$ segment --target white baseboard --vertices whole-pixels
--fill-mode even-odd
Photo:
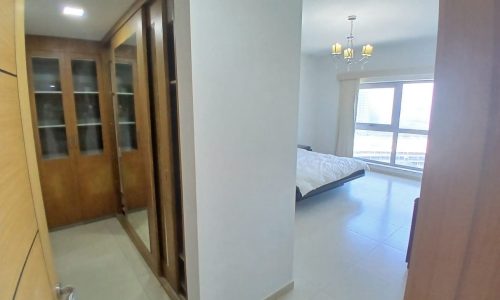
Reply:
[[[384,165],[380,164],[376,164],[369,162],[368,161],[369,166],[372,171],[385,174],[402,177],[409,179],[411,179],[421,181],[422,177],[422,172],[420,171],[416,171],[389,166]]]
[[[270,295],[263,299],[266,300],[276,300],[281,296],[282,296],[293,289],[294,287],[294,282],[293,280],[287,284],[276,291]]]

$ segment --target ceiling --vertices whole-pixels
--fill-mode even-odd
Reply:
[[[337,42],[344,44],[350,28],[350,24],[347,20],[348,15],[357,15],[358,19],[354,24],[355,44],[371,43],[376,47],[381,44],[428,38],[433,38],[437,36],[439,0],[303,0],[302,47],[302,51],[308,53],[328,52],[332,43]]]
[[[28,34],[42,35],[93,40],[101,40],[108,31],[115,23],[126,11],[133,4],[134,0],[26,0],[26,30]],[[64,6],[74,6],[83,8],[86,14],[81,18],[62,15],[62,10]]]

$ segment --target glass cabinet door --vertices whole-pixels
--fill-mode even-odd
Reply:
[[[32,61],[33,78],[35,102],[42,156],[43,159],[54,159],[68,157],[68,149],[62,95],[61,84],[59,70],[59,60],[55,58],[42,58],[34,57]]]
[[[118,112],[118,134],[119,146],[121,151],[129,151],[137,149],[136,126],[134,96],[133,73],[133,65],[130,63],[120,62],[115,64],[117,97]]]
[[[79,143],[80,153],[84,155],[93,155],[103,153],[102,126],[100,112],[96,62],[92,60],[72,60],[71,63],[74,95],[77,123]]]

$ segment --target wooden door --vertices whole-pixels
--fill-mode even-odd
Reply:
[[[27,81],[24,36],[24,0],[15,0],[15,9],[0,18],[0,28],[6,28],[5,23],[14,20],[15,26],[11,26],[9,31],[2,31],[6,34],[14,35],[15,57],[9,57],[15,62],[14,69],[5,70],[0,66],[0,119],[0,146],[0,184],[0,299],[16,299],[17,295],[22,293],[19,287],[23,285],[25,271],[30,270],[33,262],[44,264],[31,273],[38,278],[43,278],[34,286],[30,286],[30,290],[46,291],[32,295],[39,295],[46,299],[56,299],[54,289],[57,278],[52,263],[52,257],[41,195],[31,121]],[[37,255],[31,256],[35,247]]]
[[[0,28],[0,69],[11,74],[16,74],[15,38],[15,34],[14,30],[15,24],[14,12],[15,8],[15,0],[0,0],[0,21],[1,19]]]
[[[109,86],[104,77],[109,77],[109,69],[102,64],[103,49],[100,43],[73,39],[29,35],[27,38],[31,77],[32,100],[39,155],[42,181],[50,228],[116,214],[118,206],[118,193],[116,164],[116,144],[114,139],[113,116]],[[42,96],[60,97],[64,107],[58,111],[63,112],[60,123],[64,123],[67,140],[68,156],[47,157],[44,153],[43,129],[39,128],[47,111],[39,103],[42,97],[36,92],[37,86],[44,85],[36,81],[37,69],[36,64],[58,61],[60,83],[44,86],[55,86],[54,91],[46,91]]]
[[[0,148],[0,195],[1,202],[0,215],[0,239],[2,243],[0,258],[0,279],[0,299],[7,299],[12,297],[22,270],[23,265],[37,231],[37,227],[31,193],[24,141],[23,138],[22,125],[17,83],[16,77],[9,75],[0,72],[0,120],[0,145],[5,145]]]
[[[158,0],[153,2],[149,8],[150,14],[149,26],[151,47],[150,65],[153,84],[155,131],[155,144],[156,148],[155,155],[156,175],[158,184],[160,208],[162,249],[162,264],[164,276],[175,291],[179,292],[180,288],[179,267],[180,260],[184,260],[184,256],[180,254],[179,227],[181,220],[178,216],[180,203],[176,189],[177,183],[175,163],[176,145],[176,123],[174,103],[171,98],[171,93],[175,94],[176,84],[175,77],[170,79],[169,70],[175,66],[169,66],[167,58],[167,9],[165,1]]]
[[[154,175],[152,153],[150,100],[147,61],[146,30],[144,14],[144,10],[139,10],[116,32],[111,41],[110,55],[112,59],[112,82],[114,99],[115,121],[121,194],[124,216],[121,220],[133,241],[154,272],[158,274],[160,269],[159,264],[160,259],[158,233]],[[136,219],[136,215],[141,217]]]
[[[99,54],[69,53],[66,57],[70,88],[72,92],[70,96],[71,110],[75,123],[70,129],[76,138],[75,146],[76,172],[78,180],[78,188],[82,219],[88,220],[116,213],[118,199],[113,161],[116,151],[114,139],[111,135],[112,121],[112,115],[106,108],[105,101],[109,100],[104,91],[103,70]]]
[[[76,122],[73,111],[73,104],[70,99],[72,92],[67,80],[68,70],[63,53],[48,53],[29,50],[28,66],[31,73],[30,84],[32,115],[34,122],[36,144],[45,206],[48,223],[50,228],[71,224],[82,220],[82,210],[78,195],[78,180],[76,171],[76,137],[73,128]]]
[[[500,48],[500,7],[495,0],[471,1],[441,0],[437,57],[436,62],[434,99],[430,124],[428,149],[423,177],[421,194],[406,291],[405,300],[438,300],[457,299],[490,300],[500,299],[500,103],[500,64],[497,59]]]
[[[37,235],[30,250],[29,254],[24,267],[22,276],[19,281],[16,293],[14,299],[18,300],[49,299],[53,297],[54,289],[50,282],[49,276],[47,272],[47,265],[44,256],[41,242],[39,236]]]

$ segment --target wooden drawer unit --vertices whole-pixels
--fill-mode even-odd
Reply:
[[[0,198],[0,240],[3,244],[0,248],[0,299],[12,299],[25,259],[36,234],[37,228],[29,178],[22,127],[20,105],[18,95],[17,78],[0,72],[0,146]]]

